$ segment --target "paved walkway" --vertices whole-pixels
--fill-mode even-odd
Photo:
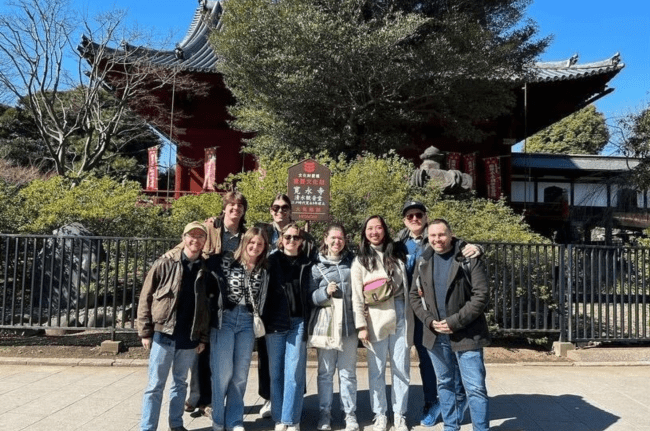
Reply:
[[[650,392],[647,388],[650,381],[650,366],[580,366],[566,365],[488,365],[488,389],[491,401],[491,426],[493,430],[559,431],[606,430],[650,430]],[[64,361],[61,365],[16,365],[7,360],[0,362],[0,431],[64,431],[83,430],[122,431],[138,429],[142,392],[146,382],[146,368],[141,366],[72,366]],[[256,370],[252,367],[246,399],[247,411],[245,423],[247,431],[270,430],[274,427],[270,420],[260,418],[258,414],[261,402],[256,393],[257,383]],[[302,430],[315,430],[318,413],[316,390],[316,368],[310,367],[307,372],[308,384],[302,423]],[[358,419],[366,431],[371,431],[372,417],[369,405],[367,369],[359,367]],[[412,368],[412,380],[407,421],[417,431],[427,430],[417,425],[422,402],[419,375],[416,368]],[[210,431],[211,420],[186,413],[185,426],[190,430]],[[341,415],[336,411],[333,425],[334,431],[344,428]],[[166,399],[159,430],[166,431]],[[460,430],[471,431],[471,426],[467,421]],[[439,424],[428,430],[441,431],[443,426]]]

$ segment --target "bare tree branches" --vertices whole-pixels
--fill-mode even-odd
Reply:
[[[179,90],[195,88],[198,93],[206,90],[194,85],[188,77],[180,75],[178,70],[158,67],[151,59],[157,51],[135,47],[131,44],[139,41],[151,43],[142,33],[124,30],[125,12],[111,11],[92,19],[73,13],[68,0],[14,0],[11,4],[13,13],[0,16],[0,94],[3,99],[20,103],[33,117],[40,136],[47,148],[48,155],[59,175],[79,177],[118,156],[121,148],[138,139],[147,131],[146,123],[163,129],[168,123],[169,101],[161,97],[160,90],[170,88],[174,84]],[[145,118],[136,117],[133,112],[145,112]]]

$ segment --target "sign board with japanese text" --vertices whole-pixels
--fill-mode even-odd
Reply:
[[[288,195],[292,203],[292,214],[296,219],[314,221],[329,221],[330,190],[330,180],[331,174],[328,168],[311,159],[306,159],[288,169]]]

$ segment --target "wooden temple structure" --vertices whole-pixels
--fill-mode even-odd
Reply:
[[[540,63],[531,66],[533,77],[526,82],[513,83],[512,91],[516,92],[517,104],[510,114],[490,123],[490,136],[480,143],[463,143],[424,134],[413,139],[414,145],[402,153],[419,165],[418,155],[426,148],[433,145],[447,154],[447,167],[461,170],[473,176],[475,187],[479,195],[494,198],[511,195],[511,148],[516,143],[612,92],[608,84],[624,67],[618,53],[606,60],[579,65],[577,55],[564,61]],[[226,108],[235,101],[216,69],[216,57],[208,41],[209,32],[218,27],[223,8],[221,1],[200,0],[193,20],[184,38],[172,51],[157,51],[149,57],[159,66],[172,68],[208,85],[210,93],[205,97],[177,96],[172,91],[159,93],[169,107],[170,118],[173,112],[183,112],[172,136],[160,130],[173,141],[181,141],[190,145],[178,145],[177,150],[175,197],[187,192],[196,193],[212,189],[214,183],[220,183],[231,173],[254,169],[256,165],[254,158],[242,152],[244,134],[231,128],[228,123],[230,117]]]

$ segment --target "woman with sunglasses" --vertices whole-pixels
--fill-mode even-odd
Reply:
[[[253,312],[264,307],[267,294],[269,275],[267,268],[267,255],[268,243],[265,230],[253,227],[247,230],[240,242],[234,254],[227,253],[219,256],[220,280],[224,308],[221,319],[221,325],[216,321],[211,329],[210,346],[210,361],[212,376],[212,417],[214,430],[243,431],[244,397],[255,338],[253,328]]]
[[[272,219],[272,223],[258,223],[257,226],[265,229],[269,239],[271,251],[275,250],[279,242],[282,230],[287,225],[292,222],[292,206],[290,198],[286,194],[278,193],[275,197],[269,209]],[[304,239],[303,248],[306,255],[315,260],[318,252],[315,239],[308,233],[303,231]]]
[[[272,223],[258,223],[256,226],[265,230],[269,239],[271,251],[275,250],[282,234],[282,229],[292,222],[292,206],[290,198],[286,194],[278,193],[274,198],[269,208],[272,219]],[[270,379],[268,363],[268,353],[264,339],[260,339],[257,346],[258,358],[258,395],[265,400],[259,412],[262,417],[271,417],[270,386]],[[306,255],[312,258],[316,258],[317,252],[314,239],[308,233],[303,232],[303,240],[302,247]]]
[[[367,348],[367,356],[371,405],[374,415],[373,431],[385,431],[387,427],[387,409],[385,374],[388,354],[391,361],[392,392],[391,396],[395,431],[408,431],[405,419],[407,407],[410,378],[410,344],[413,337],[413,315],[407,299],[408,291],[406,270],[397,247],[390,238],[387,225],[381,216],[373,215],[364,222],[362,231],[359,252],[351,267],[352,300],[355,323],[359,338]]]
[[[358,431],[359,427],[356,417],[356,401],[357,385],[356,372],[358,340],[353,318],[350,273],[353,256],[347,246],[345,229],[341,224],[333,223],[327,227],[320,250],[319,261],[313,265],[310,297],[315,307],[314,312],[319,308],[331,306],[331,297],[342,298],[342,322],[334,322],[334,326],[341,326],[342,350],[317,348],[318,372],[317,382],[320,414],[317,429],[321,431],[331,430],[331,411],[333,396],[333,381],[335,370],[339,369],[340,404],[345,416],[345,431]]]
[[[290,223],[283,227],[277,250],[270,255],[269,260],[270,274],[269,292],[263,311],[263,318],[266,330],[266,342],[271,380],[271,407],[272,417],[275,423],[275,431],[299,431],[306,377],[306,324],[310,312],[308,294],[312,263],[303,250],[304,237],[301,229],[294,223]]]

